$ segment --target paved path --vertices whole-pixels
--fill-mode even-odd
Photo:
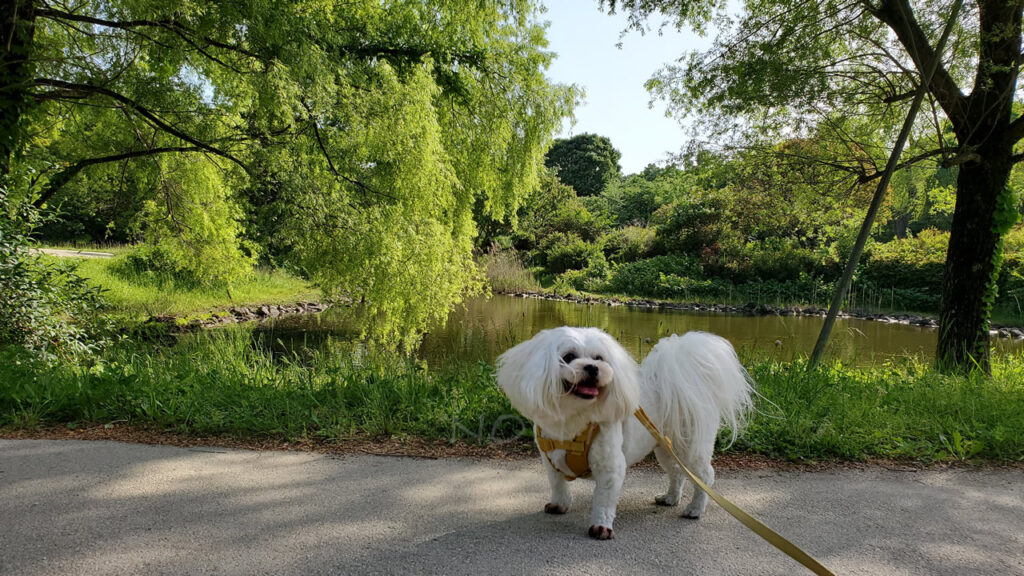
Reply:
[[[350,456],[343,458],[303,453],[242,451],[216,448],[185,448],[84,441],[0,440],[0,574],[7,576],[144,574],[291,575],[340,574],[664,574],[733,575],[804,574],[801,568],[751,534],[713,503],[699,522],[679,519],[676,512],[649,504],[663,479],[654,471],[631,470],[620,502],[615,541],[598,542],[585,538],[589,486],[585,480],[573,483],[578,507],[560,518],[540,513],[547,491],[537,463]],[[898,472],[877,470],[818,472],[722,472],[717,485],[725,494],[806,549],[839,574],[888,575],[1024,575],[1024,472],[1019,470]]]
[[[62,249],[40,248],[39,252],[50,255],[60,257],[102,258],[110,258],[114,256],[114,253],[82,250]]]

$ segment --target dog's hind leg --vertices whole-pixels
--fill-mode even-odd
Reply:
[[[657,446],[654,451],[659,464],[668,476],[669,483],[667,492],[656,497],[655,503],[662,506],[677,506],[681,498],[684,479],[684,474],[672,457],[663,447]]]
[[[556,470],[546,458],[542,456],[542,460],[546,471],[551,491],[551,498],[544,508],[545,512],[551,514],[565,514],[571,506],[572,498],[568,482],[560,471]]]
[[[694,455],[686,460],[686,464],[695,475],[709,487],[713,484],[715,477],[715,473],[711,463],[711,450],[708,450],[706,455]],[[683,511],[682,517],[692,519],[698,519],[704,511],[709,498],[707,494],[701,489],[695,483],[691,482],[693,486],[693,495],[690,501]]]

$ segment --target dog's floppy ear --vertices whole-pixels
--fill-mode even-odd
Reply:
[[[562,392],[557,350],[551,341],[554,335],[552,330],[543,330],[532,338],[513,347],[500,356],[497,361],[497,382],[509,398],[512,405],[524,415],[532,419],[539,413],[558,414],[558,400]]]
[[[605,359],[611,367],[614,376],[614,385],[608,387],[604,410],[602,416],[610,421],[621,421],[631,416],[638,406],[639,400],[639,371],[637,363],[632,357],[613,337],[602,331],[601,336],[607,353]]]

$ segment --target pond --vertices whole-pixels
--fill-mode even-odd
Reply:
[[[599,327],[611,334],[637,358],[643,358],[661,336],[693,330],[713,332],[730,340],[743,358],[788,360],[810,354],[824,320],[818,317],[750,316],[570,302],[506,296],[472,299],[451,313],[445,326],[436,326],[427,334],[418,350],[418,356],[432,366],[454,363],[492,362],[506,349],[543,329],[566,325]],[[839,319],[834,327],[826,358],[839,359],[845,364],[863,366],[878,365],[890,359],[911,356],[927,362],[933,357],[937,334],[932,328],[854,319]],[[311,315],[286,317],[262,324],[257,330],[279,349],[290,350],[318,345],[330,337],[343,340],[354,337],[347,320],[348,308]],[[1022,341],[994,340],[996,352],[1020,350],[1024,345]]]

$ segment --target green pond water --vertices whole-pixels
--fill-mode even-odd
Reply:
[[[416,353],[431,366],[453,363],[491,362],[506,349],[543,329],[566,325],[599,327],[612,335],[638,359],[642,359],[659,338],[670,334],[698,330],[716,333],[730,340],[743,358],[748,360],[769,358],[784,360],[809,355],[824,321],[816,317],[748,316],[566,302],[504,296],[473,299],[451,313],[445,325],[432,327]],[[826,357],[859,366],[878,365],[892,359],[912,357],[927,361],[933,357],[938,332],[931,328],[853,319],[839,319],[834,328]],[[354,337],[348,320],[351,310],[339,309],[313,315],[287,317],[263,324],[257,330],[280,352],[321,345],[328,337],[345,341]],[[996,353],[1020,350],[1024,342],[993,339]]]

